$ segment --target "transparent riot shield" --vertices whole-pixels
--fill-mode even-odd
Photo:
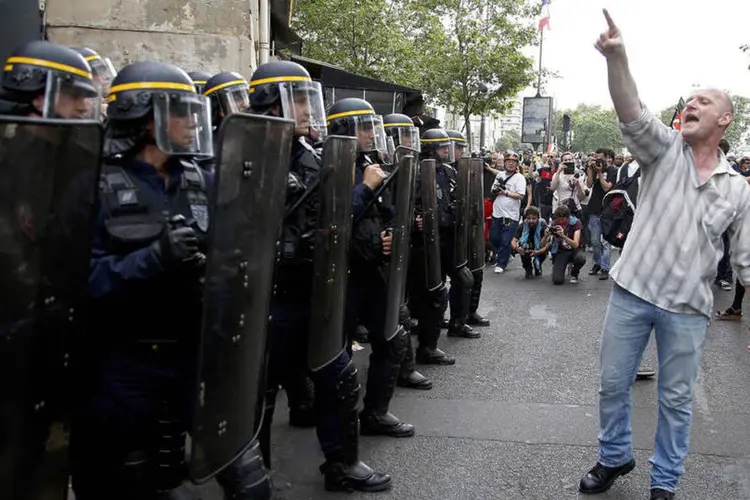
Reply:
[[[352,205],[357,142],[355,137],[329,136],[324,145],[318,197],[319,203],[314,252],[314,272],[311,303],[311,318],[308,357],[309,368],[313,371],[320,370],[336,359],[345,348],[344,313],[347,286],[349,250],[352,228]]]
[[[482,158],[472,158],[469,170],[469,191],[468,214],[468,265],[470,271],[475,272],[483,268],[485,264],[484,215],[484,167]]]
[[[424,243],[426,274],[426,284],[428,291],[433,291],[443,286],[441,267],[440,242],[437,197],[437,177],[435,160],[427,159],[421,161],[420,168],[420,185]]]
[[[294,121],[246,114],[234,114],[224,120],[219,134],[211,228],[205,282],[198,396],[192,437],[191,476],[196,482],[206,481],[234,460],[257,435],[262,414],[267,348],[267,330],[274,266],[285,200],[286,183],[293,139]]]
[[[469,175],[471,157],[461,157],[457,163],[457,185],[455,195],[455,232],[454,255],[454,265],[457,270],[467,265],[468,238],[469,230],[468,222],[469,216],[469,196],[470,174]]]
[[[67,422],[72,403],[79,399],[72,373],[77,348],[84,334],[91,239],[101,159],[102,129],[98,122],[0,117],[0,498],[31,500],[64,500],[67,496],[68,483]]]
[[[400,156],[393,199],[396,213],[392,235],[391,253],[388,265],[388,291],[385,324],[385,332],[386,340],[393,338],[402,327],[399,321],[400,308],[404,301],[412,221],[414,216],[414,199],[413,195],[416,176],[416,160],[414,156]]]

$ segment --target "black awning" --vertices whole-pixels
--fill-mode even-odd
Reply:
[[[300,56],[293,55],[290,59],[306,68],[310,73],[313,79],[320,81],[323,86],[342,88],[399,92],[409,96],[413,94],[418,95],[422,95],[420,90],[379,80],[374,78],[358,75],[347,71],[342,68],[320,61]]]

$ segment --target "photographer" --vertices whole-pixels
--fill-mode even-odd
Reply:
[[[593,251],[594,265],[589,273],[591,276],[601,273],[599,280],[605,280],[609,277],[611,246],[602,239],[602,226],[600,217],[603,207],[603,197],[613,186],[617,177],[617,169],[614,165],[615,153],[611,150],[600,147],[589,161],[587,167],[587,185],[591,190],[591,196],[587,208],[588,229]]]
[[[553,223],[546,232],[542,247],[550,248],[553,265],[552,278],[555,285],[563,284],[568,264],[573,263],[570,282],[572,284],[578,283],[579,270],[585,265],[586,260],[580,248],[582,225],[579,219],[571,215],[569,208],[564,205],[560,205],[553,214]]]
[[[490,229],[490,239],[495,251],[496,258],[495,273],[499,274],[504,272],[510,257],[511,241],[517,229],[520,216],[521,201],[526,193],[526,181],[522,174],[518,173],[519,157],[517,153],[510,151],[504,156],[505,170],[499,173],[492,186],[491,193],[495,197],[493,202],[492,221]]]
[[[579,214],[581,209],[581,201],[585,199],[587,195],[587,189],[583,177],[580,172],[576,172],[575,163],[572,153],[566,151],[562,156],[562,162],[559,169],[553,176],[550,184],[550,188],[553,192],[552,207],[553,213],[560,205],[565,205],[575,214]]]
[[[538,276],[542,276],[542,264],[546,258],[549,247],[549,241],[544,245],[544,236],[548,228],[546,221],[540,219],[540,211],[536,206],[531,206],[526,209],[524,214],[525,219],[523,223],[519,228],[511,244],[513,252],[521,256],[522,263],[526,272],[525,279],[531,279],[534,275]]]

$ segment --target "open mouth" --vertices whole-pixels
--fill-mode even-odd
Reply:
[[[696,124],[699,120],[699,119],[696,115],[692,114],[688,114],[683,117],[683,122],[686,123],[696,122]]]

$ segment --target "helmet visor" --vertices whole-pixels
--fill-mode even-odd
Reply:
[[[245,112],[248,108],[250,104],[250,100],[247,86],[239,86],[226,90],[220,91],[217,96],[220,108],[224,115],[227,116],[231,114]]]
[[[455,155],[454,142],[447,138],[438,138],[434,139],[422,139],[421,143],[423,147],[428,147],[427,151],[432,151],[432,154],[436,160],[444,163],[450,163],[454,162],[456,158]]]
[[[299,82],[278,82],[283,118],[295,120],[296,124],[295,131],[296,135],[305,135],[316,141],[324,139],[327,134],[325,109],[322,88],[319,82],[303,81]]]
[[[469,156],[469,152],[467,146],[467,144],[463,141],[453,141],[453,143],[455,158],[459,158]]]
[[[367,114],[369,115],[356,115],[346,118],[352,120],[354,127],[354,135],[358,141],[358,152],[377,152],[381,155],[386,156],[388,151],[385,131],[381,115]]]
[[[381,153],[381,157],[383,162],[387,164],[393,164],[395,161],[396,148],[393,136],[386,136],[385,141],[386,139],[386,148],[385,152]]]
[[[415,127],[395,127],[390,130],[394,130],[393,136],[397,141],[395,146],[399,146],[419,152],[421,147],[420,144],[420,136],[419,129]]]
[[[152,95],[154,114],[154,136],[157,146],[165,153],[171,155],[190,155],[213,156],[211,111],[208,97],[195,94],[161,92]]]
[[[98,119],[101,111],[101,97],[92,80],[64,73],[50,72],[47,78],[42,112],[42,116],[46,118],[59,118],[72,120],[81,119]]]

